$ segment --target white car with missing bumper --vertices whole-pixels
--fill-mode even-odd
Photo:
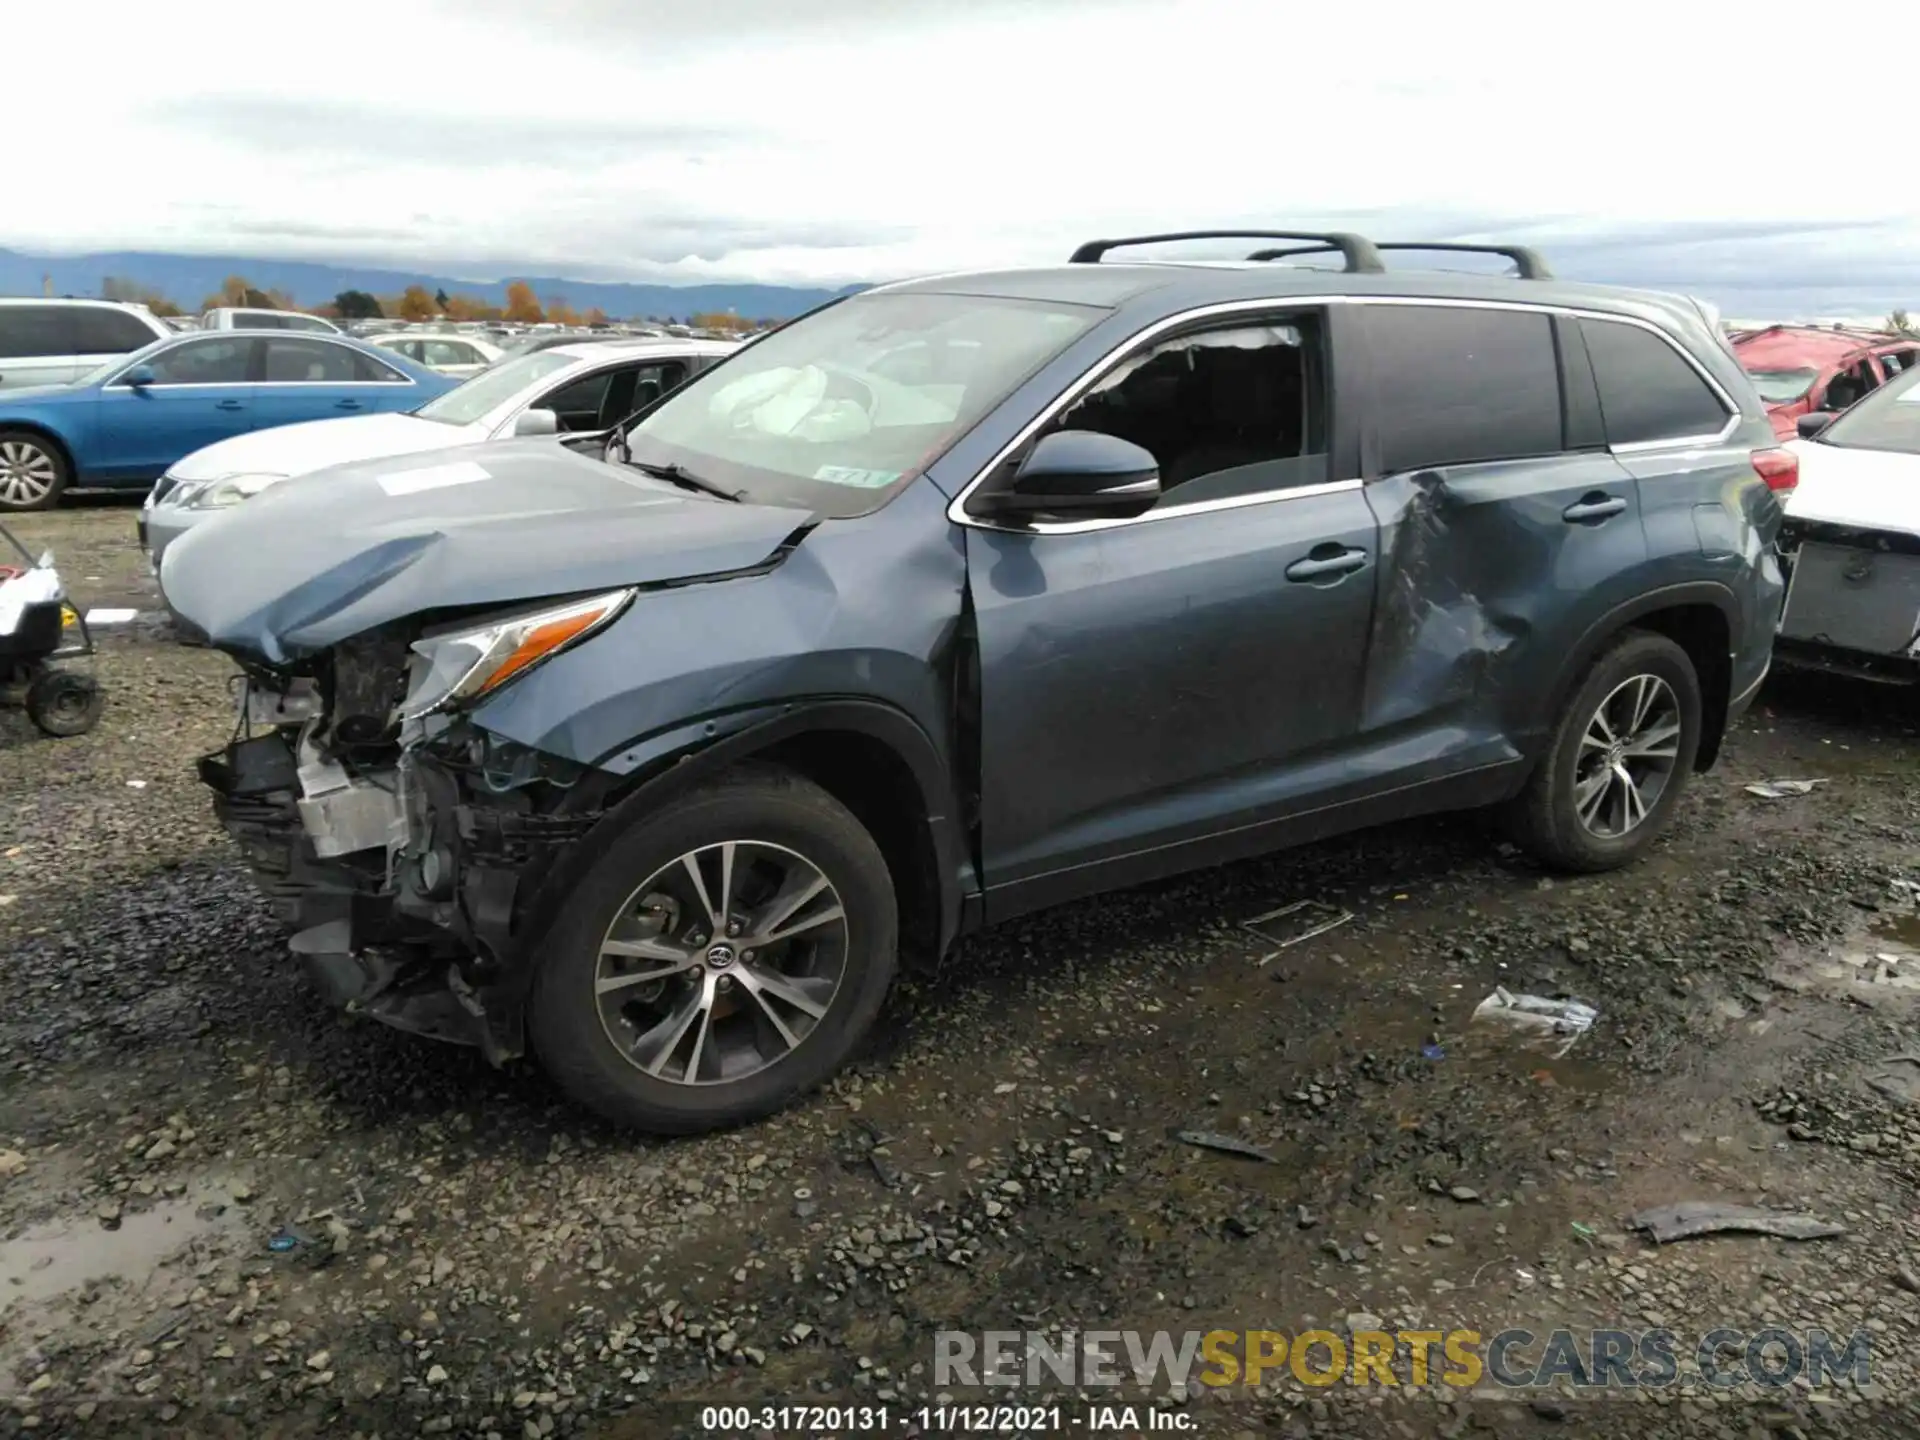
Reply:
[[[185,531],[286,479],[353,462],[413,454],[529,434],[577,434],[608,430],[739,348],[738,343],[665,339],[630,341],[584,341],[505,360],[413,411],[322,420],[237,435],[194,452],[172,466],[151,491],[138,519],[140,541],[156,571],[165,549]]]
[[[1789,500],[1780,551],[1789,573],[1789,587],[1775,654],[1782,664],[1836,671],[1887,682],[1920,683],[1920,369],[1895,378],[1837,416],[1816,413],[1800,419],[1800,437],[1787,446],[1799,456],[1799,484]]]

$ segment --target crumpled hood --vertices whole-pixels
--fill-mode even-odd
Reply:
[[[1788,521],[1820,522],[1867,529],[1901,531],[1920,537],[1920,456],[1843,447],[1796,440],[1785,446],[1799,457],[1799,481],[1785,504]]]
[[[169,474],[182,481],[201,481],[248,473],[296,476],[324,468],[360,461],[464,446],[487,438],[479,427],[452,426],[397,412],[324,419],[253,431],[219,441],[194,452],[169,468]]]
[[[512,604],[577,593],[727,574],[763,565],[811,516],[805,511],[711,499],[572,452],[549,439],[490,442],[424,455],[346,465],[286,481],[192,529],[166,549],[158,579],[171,611],[221,650],[277,663],[312,653],[390,621],[441,608]]]

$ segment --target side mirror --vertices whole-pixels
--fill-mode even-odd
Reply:
[[[1796,430],[1799,438],[1806,439],[1815,438],[1828,428],[1836,417],[1833,412],[1814,412],[1799,416],[1796,421]]]
[[[1157,460],[1151,452],[1127,440],[1100,432],[1065,430],[1045,435],[1029,454],[1007,489],[980,497],[980,508],[987,513],[1004,515],[1069,514],[1125,517],[1142,513],[1157,501],[1162,493]]]
[[[512,433],[516,437],[550,436],[559,433],[559,422],[557,413],[548,409],[533,408],[522,412],[516,419]]]
[[[121,378],[123,382],[136,389],[140,389],[153,385],[157,379],[150,365],[143,363],[133,366],[122,374]]]

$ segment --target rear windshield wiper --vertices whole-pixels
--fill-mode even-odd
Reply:
[[[705,493],[734,502],[742,502],[745,498],[745,492],[730,490],[694,475],[677,464],[653,464],[637,461],[628,461],[633,467],[652,477],[668,481],[683,488]]]

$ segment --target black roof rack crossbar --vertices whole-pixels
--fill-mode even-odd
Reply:
[[[1528,247],[1516,246],[1480,245],[1445,242],[1374,242],[1372,247],[1376,252],[1395,251],[1423,251],[1465,253],[1484,253],[1502,256],[1514,262],[1520,278],[1532,280],[1553,279],[1551,270],[1542,256]],[[1247,258],[1253,261],[1273,261],[1297,255],[1329,252],[1333,247],[1326,245],[1280,249],[1263,249],[1252,253]]]
[[[1360,235],[1347,232],[1286,232],[1259,230],[1221,230],[1180,232],[1089,241],[1078,246],[1070,257],[1070,263],[1098,263],[1111,249],[1169,242],[1222,239],[1303,240],[1317,242],[1312,248],[1339,252],[1343,256],[1347,272],[1378,273],[1385,271],[1385,265],[1372,242]]]

